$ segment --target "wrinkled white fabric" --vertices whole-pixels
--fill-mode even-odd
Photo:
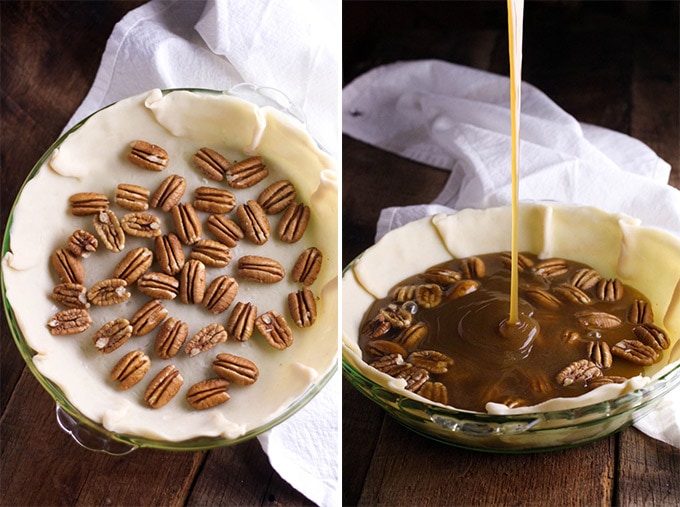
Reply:
[[[467,208],[481,208],[511,204],[510,85],[508,77],[436,60],[396,63],[376,68],[360,76],[344,88],[342,100],[343,133],[364,142],[422,163],[451,171],[451,175],[438,197],[431,204],[383,209],[377,226],[377,240],[390,230],[424,216]],[[640,219],[644,225],[660,227],[680,237],[680,191],[667,185],[671,167],[643,143],[626,135],[596,126],[581,124],[534,86],[522,83],[519,200],[554,200],[595,206],[610,212],[622,212]],[[636,427],[653,437],[680,448],[680,389],[676,389],[658,410],[636,423]]]
[[[333,0],[271,0],[256,2],[249,0],[153,0],[127,14],[115,27],[109,39],[95,80],[88,94],[69,122],[65,130],[99,109],[121,99],[155,88],[203,88],[227,90],[241,83],[248,83],[282,92],[292,104],[277,98],[283,109],[301,112],[311,135],[332,155],[337,156],[339,149],[338,100],[340,53],[340,3]],[[338,429],[340,386],[339,371],[326,387],[307,405],[292,417],[259,438],[275,470],[295,488],[316,504],[326,506],[339,505],[338,454]]]

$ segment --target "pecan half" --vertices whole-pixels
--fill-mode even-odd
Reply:
[[[405,389],[416,393],[430,378],[430,374],[426,369],[414,366],[413,367],[403,371],[394,376],[397,378],[401,378],[406,380],[406,384]]]
[[[562,305],[562,301],[557,297],[545,289],[536,287],[528,288],[524,291],[524,297],[530,302],[544,309],[557,310]]]
[[[217,375],[233,384],[242,385],[251,385],[259,378],[259,371],[256,365],[251,361],[243,357],[226,353],[222,353],[217,355],[213,363],[212,369]]]
[[[600,386],[605,385],[616,383],[622,383],[628,380],[624,377],[620,376],[609,376],[601,375],[603,376],[594,377],[590,379],[586,382],[586,387],[589,389],[593,389]]]
[[[128,389],[141,381],[148,371],[151,363],[150,359],[142,350],[135,350],[128,353],[119,360],[113,368],[110,374],[110,380],[119,382],[119,389],[124,390]]]
[[[392,328],[391,323],[382,314],[378,314],[366,323],[361,330],[362,335],[365,335],[369,339],[374,340],[387,335]]]
[[[383,316],[385,320],[389,322],[393,328],[408,328],[411,324],[413,320],[413,316],[411,312],[402,306],[394,304],[389,304],[388,306],[380,309],[379,314]]]
[[[528,270],[532,268],[534,264],[533,261],[523,254],[518,252],[517,260],[518,266],[518,271],[523,272]],[[512,264],[512,253],[508,251],[500,254],[501,261],[506,268],[511,268]]]
[[[633,332],[634,336],[643,343],[650,346],[658,351],[664,350],[670,347],[670,340],[666,332],[659,327],[653,324],[645,324],[634,327]]]
[[[146,211],[149,207],[150,190],[144,187],[138,185],[122,183],[117,186],[115,193],[115,202],[120,206],[131,211]]]
[[[161,235],[161,224],[159,218],[149,213],[139,212],[134,212],[126,214],[122,217],[120,222],[124,232],[132,236],[144,238],[154,238]]]
[[[608,280],[603,278],[597,283],[596,292],[598,298],[603,301],[613,302],[619,300],[623,297],[624,289],[622,282],[617,278]]]
[[[403,357],[397,354],[390,354],[381,357],[368,364],[379,371],[391,376],[395,376],[409,369],[414,368],[411,364],[404,361]]]
[[[221,324],[211,323],[204,327],[189,340],[185,347],[185,353],[192,357],[212,348],[219,343],[226,342],[228,338],[227,332]]]
[[[462,260],[459,267],[461,272],[462,278],[466,279],[481,278],[485,277],[485,271],[486,267],[484,261],[478,257],[473,256]]]
[[[481,285],[478,280],[464,279],[466,280],[461,280],[455,283],[452,287],[448,289],[444,296],[447,301],[454,300],[477,291]]]
[[[582,311],[574,314],[577,319],[582,326],[587,328],[604,329],[609,329],[617,327],[621,324],[621,319],[614,315],[606,312],[598,311]]]
[[[609,369],[612,365],[612,356],[610,348],[607,342],[603,341],[591,341],[587,343],[587,356],[599,369]]]
[[[392,341],[379,339],[377,340],[373,340],[366,345],[365,350],[372,356],[376,358],[392,354],[397,354],[403,357],[407,356],[406,350],[400,345]]]
[[[144,400],[150,407],[155,409],[160,408],[168,403],[179,391],[184,382],[183,377],[174,365],[170,364],[161,370],[150,383],[147,388],[144,395]]]
[[[146,303],[134,314],[130,320],[130,324],[132,325],[132,332],[134,336],[139,336],[147,334],[160,325],[168,315],[168,310],[163,306],[159,300],[154,300]]]
[[[307,205],[300,203],[291,203],[286,209],[278,224],[277,230],[278,238],[287,243],[294,243],[300,240],[304,234],[309,222],[311,213],[310,209]]]
[[[194,208],[200,211],[216,214],[222,214],[231,212],[237,203],[234,194],[225,189],[221,189],[212,187],[203,186],[197,187],[194,191]]]
[[[108,209],[109,205],[109,200],[107,196],[103,194],[95,192],[82,192],[71,195],[68,200],[71,208],[71,213],[75,216],[84,216],[97,214],[102,211]]]
[[[627,339],[623,339],[610,348],[613,355],[639,365],[648,366],[654,364],[660,357],[658,352],[652,347],[643,343],[639,340]]]
[[[415,350],[426,337],[429,331],[427,325],[423,322],[419,322],[411,326],[402,330],[393,341],[400,345],[408,352]]]
[[[233,256],[233,253],[228,246],[218,241],[206,239],[201,239],[195,243],[189,255],[190,259],[195,259],[199,260],[209,267],[226,267],[230,262]]]
[[[266,257],[251,255],[242,256],[238,261],[238,275],[244,279],[256,282],[269,284],[281,281],[285,276],[285,270],[281,264],[274,260]]]
[[[544,278],[555,278],[568,272],[568,266],[566,260],[557,258],[559,259],[549,259],[537,262],[532,268],[532,271],[536,274]]]
[[[81,333],[87,329],[92,322],[90,315],[85,309],[79,308],[72,308],[58,312],[48,320],[47,325],[52,335],[68,335]]]
[[[92,341],[96,349],[101,353],[107,354],[112,352],[120,347],[130,339],[133,331],[130,322],[124,318],[118,318],[104,324],[94,335]]]
[[[220,378],[213,378],[201,381],[191,386],[186,394],[186,398],[189,404],[194,408],[198,410],[203,410],[214,407],[226,402],[230,399],[228,392],[229,386],[229,382]]]
[[[460,272],[453,269],[435,267],[431,267],[424,272],[421,276],[428,282],[436,283],[443,286],[451,285],[461,280],[462,276]]]
[[[416,392],[416,393],[434,402],[444,404],[448,404],[448,392],[446,386],[440,382],[426,381]]]
[[[292,270],[292,275],[293,281],[300,283],[306,286],[312,285],[316,279],[322,266],[323,258],[322,252],[317,247],[309,247],[300,254]]]
[[[293,341],[293,334],[291,329],[283,316],[274,310],[270,310],[259,316],[255,321],[255,325],[258,330],[265,338],[270,345],[275,349],[282,350],[292,345]]]
[[[53,299],[68,308],[75,308],[86,309],[90,307],[90,304],[87,297],[87,289],[84,285],[75,283],[62,283],[54,287],[52,294]]]
[[[179,293],[179,282],[174,276],[159,272],[146,272],[137,281],[137,287],[139,291],[145,295],[154,299],[173,300]]]
[[[132,295],[127,289],[127,282],[123,279],[113,278],[100,281],[94,284],[87,292],[87,299],[93,304],[99,306],[108,306],[118,304],[128,300]]]
[[[169,359],[175,356],[181,349],[188,335],[188,324],[174,317],[169,317],[162,325],[159,329],[154,344],[154,351],[157,356],[162,359]]]
[[[266,215],[260,205],[255,200],[250,200],[243,204],[239,205],[236,210],[237,219],[246,237],[253,243],[257,245],[261,245],[267,242],[271,233],[270,225]]]
[[[77,256],[82,258],[86,258],[96,251],[98,246],[98,240],[90,232],[83,230],[75,230],[68,239],[67,242],[69,250]]]
[[[165,273],[169,275],[175,275],[180,272],[185,263],[185,257],[181,242],[177,236],[173,233],[172,233],[155,238],[154,243],[156,258],[161,269]]]
[[[591,301],[590,296],[581,289],[571,284],[561,284],[553,288],[553,292],[562,300],[566,302],[582,305],[588,305]]]
[[[286,180],[280,180],[271,184],[261,192],[256,201],[262,206],[266,214],[275,214],[280,212],[287,208],[289,204],[293,202],[296,197],[296,190],[290,181]]]
[[[249,302],[237,302],[233,309],[227,324],[227,332],[230,337],[238,341],[247,341],[252,335],[257,314],[257,307]]]
[[[214,314],[218,314],[224,312],[231,304],[237,295],[238,291],[238,284],[235,278],[228,275],[221,275],[214,279],[207,288],[202,302],[203,306]]]
[[[115,213],[111,210],[107,209],[96,214],[93,221],[95,230],[102,242],[108,250],[116,253],[122,251],[125,246],[125,234]]]
[[[177,235],[182,242],[187,245],[192,245],[198,241],[202,235],[202,226],[199,218],[192,204],[190,203],[179,203],[170,210]]]
[[[449,367],[453,365],[454,361],[447,355],[435,350],[424,350],[420,351],[414,351],[405,359],[416,367],[422,368],[433,374],[442,374],[447,372]]]
[[[142,140],[138,140],[131,143],[131,148],[127,155],[127,159],[132,163],[144,169],[152,171],[162,171],[168,166],[169,160],[168,153],[161,147]]]
[[[597,283],[603,278],[598,272],[591,268],[583,268],[576,271],[571,277],[569,283],[583,290],[587,290],[597,285]]]
[[[153,252],[145,247],[138,247],[128,252],[118,263],[113,270],[112,277],[122,279],[126,281],[128,285],[132,285],[140,277],[150,268],[153,262]]]
[[[150,206],[154,208],[160,208],[167,213],[169,211],[178,204],[183,196],[186,189],[186,182],[185,178],[177,174],[173,174],[164,179],[154,192],[149,201]]]
[[[267,177],[269,172],[261,156],[254,156],[233,164],[226,170],[226,181],[229,186],[236,189],[241,189],[253,186]]]
[[[595,363],[586,359],[581,359],[571,363],[559,372],[556,376],[556,381],[563,386],[567,386],[576,383],[583,383],[592,377],[601,376],[602,373]]]
[[[308,288],[303,288],[302,290],[288,294],[288,299],[287,297],[289,311],[295,325],[301,328],[309,327],[313,325],[317,316],[316,302],[313,292]]]
[[[65,248],[58,248],[51,254],[51,263],[55,272],[62,283],[70,283],[83,284],[85,277],[84,268],[80,259],[69,250]]]
[[[396,302],[401,303],[408,301],[415,301],[419,307],[426,308],[433,308],[440,305],[442,301],[442,290],[441,285],[429,283],[431,284],[407,285],[397,287],[393,293],[393,298]]]
[[[192,159],[194,166],[198,169],[209,179],[215,181],[222,181],[231,164],[226,158],[216,151],[206,147],[202,147],[197,153],[193,155]]]
[[[208,229],[218,241],[232,248],[236,247],[239,240],[244,237],[244,233],[240,226],[237,223],[223,215],[215,214],[208,217],[206,224]]]
[[[654,320],[653,310],[651,304],[645,300],[635,299],[629,308],[627,315],[627,320],[632,323],[637,324],[652,324]]]
[[[201,261],[194,259],[190,259],[184,265],[180,273],[180,281],[179,291],[180,299],[183,303],[187,304],[202,303],[205,294],[206,284],[206,267]]]

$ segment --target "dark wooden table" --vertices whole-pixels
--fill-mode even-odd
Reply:
[[[56,423],[54,402],[33,377],[15,347],[3,311],[0,332],[1,386],[0,445],[0,505],[44,505],[310,505],[309,501],[285,482],[271,467],[257,440],[206,452],[166,452],[151,450],[137,450],[126,456],[117,457],[80,448]],[[115,23],[128,11],[145,2],[137,1],[44,2],[17,2],[1,1],[0,5],[2,64],[2,94],[0,123],[2,130],[1,218],[3,230],[14,199],[24,179],[36,161],[57,137],[84,98],[94,79],[107,40]]]
[[[408,431],[344,381],[343,392],[343,505],[680,505],[680,451],[630,428],[602,440],[569,450],[527,455],[497,455],[464,450],[439,444]],[[679,60],[678,2],[527,2],[525,12],[523,78],[538,87],[579,120],[620,131],[644,141],[672,166],[671,184],[680,189]],[[407,59],[436,58],[504,74],[508,73],[505,1],[501,2],[421,2],[415,3],[345,2],[343,14],[344,83],[375,66]],[[448,172],[422,166],[347,137],[343,138],[343,260],[345,265],[373,242],[378,214],[383,207],[427,203],[435,198],[448,177]],[[402,185],[417,170],[417,184]]]

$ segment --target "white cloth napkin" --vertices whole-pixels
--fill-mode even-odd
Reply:
[[[509,78],[483,71],[435,60],[396,63],[376,68],[361,76],[344,88],[342,106],[343,132],[351,137],[419,162],[452,171],[448,181],[438,197],[431,203],[416,206],[389,208],[382,211],[377,227],[377,239],[390,230],[423,216],[466,208],[481,208],[509,204],[511,200]],[[671,167],[644,144],[628,136],[595,126],[582,124],[561,109],[542,92],[529,84],[522,83],[522,94],[520,162],[521,171],[519,200],[555,200],[595,206],[610,212],[623,212],[641,219],[645,225],[660,227],[680,237],[680,191],[667,185]],[[680,448],[680,389],[676,389],[658,410],[636,423],[637,428],[654,437]]]
[[[109,39],[95,80],[87,96],[68,124],[68,128],[100,108],[123,98],[156,88],[198,87],[225,90],[243,82],[280,91],[303,113],[309,131],[330,154],[337,156],[339,147],[338,96],[340,53],[340,3],[332,0],[271,0],[255,2],[251,0],[153,0],[127,14],[115,27]],[[305,407],[285,422],[258,437],[274,469],[295,488],[316,504],[326,506],[339,505],[338,457],[339,453],[338,425],[340,396],[339,371],[325,388]]]

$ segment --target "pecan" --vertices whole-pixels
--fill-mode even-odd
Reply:
[[[428,333],[428,328],[426,324],[422,322],[419,322],[401,331],[394,340],[394,342],[400,345],[408,352],[415,350],[426,337]]]
[[[450,285],[459,281],[462,277],[461,273],[453,269],[433,267],[428,269],[421,275],[426,281],[438,284],[444,286]]]
[[[196,211],[191,203],[181,203],[171,208],[171,214],[177,235],[182,242],[187,245],[192,245],[198,241],[202,235],[202,226]]]
[[[582,337],[580,333],[576,330],[566,329],[562,335],[562,339],[565,343],[569,345],[573,345],[582,341]]]
[[[122,183],[117,186],[115,193],[115,202],[120,206],[131,211],[146,211],[149,207],[149,203],[150,191],[146,188],[138,185]]]
[[[238,261],[238,275],[244,279],[260,283],[266,283],[268,284],[280,282],[285,276],[285,270],[281,264],[270,258],[252,255],[247,255],[242,257]]]
[[[288,205],[292,203],[296,197],[296,190],[290,181],[286,180],[280,180],[273,183],[263,190],[258,197],[257,201],[262,207],[267,214],[276,214],[286,209]]]
[[[133,212],[123,216],[120,222],[124,232],[132,236],[146,238],[154,238],[161,235],[161,224],[159,218],[149,213],[139,212]]]
[[[127,289],[127,283],[124,279],[114,278],[99,281],[88,290],[87,295],[88,300],[93,304],[99,306],[108,306],[121,303],[128,300],[132,295]]]
[[[260,156],[254,156],[233,164],[228,168],[225,174],[227,183],[231,188],[240,189],[251,187],[264,179],[268,176],[269,172]]]
[[[226,402],[230,399],[228,392],[229,386],[229,382],[220,378],[213,378],[198,382],[190,387],[186,395],[187,402],[194,408],[200,410],[211,408]]]
[[[190,259],[184,265],[180,274],[180,280],[179,291],[180,299],[183,303],[188,304],[201,303],[204,297],[206,285],[206,267],[201,261],[194,259]]]
[[[442,289],[440,285],[436,284],[421,284],[419,285],[406,285],[397,287],[393,293],[393,300],[399,303],[403,303],[407,301],[415,301],[419,307],[426,308],[433,308],[442,303]]]
[[[157,237],[154,241],[155,252],[158,263],[162,271],[169,275],[175,275],[179,273],[184,265],[185,261],[185,257],[181,243],[178,237],[173,232],[169,234]]]
[[[399,306],[395,304],[389,304],[388,306],[380,309],[379,314],[383,316],[391,325],[394,328],[406,328],[411,325],[413,318],[412,313],[402,306]]]
[[[571,277],[569,283],[583,290],[587,290],[595,286],[603,278],[598,272],[591,268],[583,268],[576,271]]]
[[[414,366],[401,372],[393,376],[396,378],[400,378],[406,381],[405,389],[416,393],[430,378],[429,372],[423,368]]]
[[[228,338],[227,332],[221,324],[213,323],[204,327],[189,340],[185,347],[185,353],[192,357],[212,348],[219,343],[226,342]]]
[[[90,307],[87,297],[87,290],[84,285],[75,283],[62,283],[54,287],[52,294],[52,297],[59,303],[68,308],[75,308],[86,309]]]
[[[146,303],[134,314],[130,320],[130,324],[132,325],[132,332],[134,336],[140,336],[148,333],[160,325],[168,315],[168,310],[163,306],[159,300],[154,300]]]
[[[127,159],[134,164],[141,168],[153,171],[162,171],[168,166],[169,160],[168,153],[162,148],[156,145],[138,139],[131,144],[131,148],[127,155]]]
[[[649,324],[653,323],[654,319],[652,306],[649,302],[639,299],[635,299],[629,308],[627,315],[627,320],[632,323],[637,324]]]
[[[474,292],[480,288],[481,284],[477,280],[465,279],[457,282],[449,289],[447,291],[444,297],[447,301],[454,300]]]
[[[84,268],[79,258],[74,255],[71,251],[65,248],[58,248],[51,254],[51,264],[58,277],[62,283],[70,283],[83,284],[85,277]]]
[[[231,212],[235,206],[236,200],[234,194],[225,189],[221,189],[203,186],[195,189],[194,194],[194,208],[200,211],[216,214],[222,214]]]
[[[237,246],[238,241],[244,237],[244,233],[240,226],[237,223],[223,215],[216,214],[208,217],[206,225],[209,230],[217,240],[231,248],[233,248]]]
[[[238,341],[246,341],[251,337],[257,315],[257,307],[251,303],[237,302],[231,314],[227,324],[227,331],[229,336]]]
[[[536,287],[528,288],[524,291],[524,297],[532,303],[542,308],[554,310],[558,309],[562,303],[556,296],[544,289]]]
[[[259,371],[256,365],[251,361],[243,357],[226,353],[222,353],[217,355],[213,363],[212,369],[217,375],[231,383],[239,385],[251,385],[258,379]]]
[[[125,280],[130,286],[149,269],[153,262],[153,252],[145,247],[138,247],[128,252],[115,267],[112,274],[112,278],[119,278]]]
[[[658,351],[664,350],[670,347],[670,340],[666,332],[656,325],[649,323],[651,324],[645,324],[634,327],[633,333],[638,340]]]
[[[267,242],[270,236],[271,231],[269,222],[261,206],[255,200],[250,200],[243,204],[239,205],[236,210],[237,218],[245,236],[252,242],[257,245],[261,245]]]
[[[228,246],[218,241],[203,239],[197,241],[194,245],[192,250],[189,255],[190,259],[195,259],[199,260],[209,267],[226,267],[230,262],[233,256],[233,253]]]
[[[72,233],[67,242],[69,250],[77,256],[82,258],[86,258],[96,251],[98,245],[98,241],[90,232],[83,230],[77,230]]]
[[[596,292],[598,298],[603,301],[612,302],[620,300],[623,296],[624,288],[622,282],[617,278],[608,280],[603,278],[597,283]]]
[[[379,358],[376,360],[369,363],[370,366],[388,375],[394,376],[406,370],[413,368],[411,364],[404,361],[403,357],[398,354],[389,354]]]
[[[145,295],[154,299],[172,300],[179,294],[179,281],[173,276],[158,272],[147,272],[137,279],[137,289]]]
[[[186,189],[186,182],[185,178],[179,175],[173,174],[164,179],[151,197],[149,203],[151,207],[156,208],[160,207],[162,211],[168,212],[179,203]]]
[[[622,383],[626,381],[626,378],[621,376],[609,376],[601,375],[603,376],[594,377],[590,379],[586,382],[586,387],[589,389],[593,389],[600,386],[605,385],[616,383]]]
[[[202,147],[197,153],[193,155],[192,159],[194,166],[198,169],[209,179],[215,181],[222,181],[231,164],[228,160],[216,151],[206,147]]]
[[[416,393],[434,402],[444,404],[448,404],[448,394],[446,386],[440,382],[426,381],[416,392]]]
[[[590,379],[590,378],[602,375],[602,373],[595,363],[586,359],[581,359],[571,363],[559,372],[556,376],[556,381],[563,386],[567,386],[576,383],[583,383]]]
[[[587,356],[599,369],[609,369],[612,365],[612,355],[608,343],[604,341],[591,341],[587,343]]]
[[[459,268],[460,267],[462,278],[468,279],[477,278],[481,278],[485,276],[485,264],[483,260],[477,257],[471,257],[461,260]]]
[[[534,264],[532,260],[523,254],[518,252],[517,259],[518,271],[523,272],[528,270],[532,268]],[[504,266],[509,269],[512,265],[512,252],[504,252],[499,255]]]
[[[142,350],[135,350],[128,353],[117,362],[110,374],[110,380],[119,382],[119,389],[124,390],[128,389],[138,383],[143,378],[150,368],[150,359]]]
[[[255,321],[255,325],[258,330],[265,338],[270,345],[276,349],[282,350],[293,344],[293,334],[291,329],[283,316],[274,310],[271,310],[259,316]]]
[[[605,312],[597,311],[582,311],[574,314],[574,315],[582,326],[587,328],[604,329],[609,329],[617,327],[621,324],[621,319],[614,315]]]
[[[659,353],[652,347],[643,343],[639,340],[625,339],[616,343],[611,349],[612,354],[635,364],[646,366],[654,364],[659,358]]]
[[[118,318],[104,324],[95,334],[92,340],[95,347],[101,353],[107,354],[117,349],[129,340],[132,335],[133,330],[129,321],[124,318]]]
[[[547,259],[534,264],[532,271],[536,274],[544,278],[554,278],[567,273],[568,269],[567,262],[563,259]]]
[[[188,335],[188,324],[174,317],[170,317],[160,327],[155,340],[154,347],[154,351],[157,356],[162,359],[168,359],[174,357],[182,347]]]
[[[103,194],[94,192],[82,192],[71,195],[68,199],[71,207],[71,213],[75,216],[81,216],[94,215],[109,208],[109,200],[107,196]]]
[[[311,213],[310,209],[307,205],[300,203],[291,203],[286,209],[278,224],[277,233],[280,240],[289,243],[294,243],[300,240],[304,234],[309,222]]]
[[[163,368],[154,378],[150,383],[145,391],[144,398],[145,402],[152,408],[159,408],[167,404],[179,391],[184,381],[182,376],[175,366],[171,364]]]
[[[302,290],[288,294],[288,306],[291,317],[296,326],[302,328],[313,326],[317,316],[316,302],[313,292],[308,288],[303,288]]]
[[[108,209],[94,215],[94,226],[95,230],[107,249],[115,253],[120,252],[125,248],[125,234],[115,213],[112,210]]]
[[[361,331],[362,334],[366,336],[370,339],[376,339],[386,335],[390,331],[392,327],[390,322],[386,319],[384,315],[380,313],[365,324]]]
[[[454,361],[447,355],[435,350],[424,350],[420,351],[415,351],[408,355],[406,361],[417,367],[422,368],[433,374],[442,374],[447,372],[449,367],[453,365]]]
[[[89,327],[92,322],[90,315],[85,309],[79,308],[70,308],[56,313],[53,317],[48,320],[47,324],[52,335],[67,335],[76,334],[84,331]]]
[[[224,312],[231,304],[235,298],[238,292],[238,284],[235,278],[228,275],[221,275],[214,279],[207,288],[202,302],[203,306],[214,314],[218,314]]]
[[[316,279],[322,266],[323,256],[320,250],[315,247],[309,247],[300,254],[292,270],[292,277],[293,281],[300,283],[306,286],[312,285]]]
[[[586,305],[591,302],[591,297],[581,289],[571,284],[561,284],[553,288],[553,292],[562,300],[566,302],[575,304]]]
[[[380,357],[391,354],[397,354],[403,357],[406,357],[407,353],[405,349],[400,345],[392,341],[379,339],[377,340],[373,340],[366,345],[365,349],[372,357]]]

